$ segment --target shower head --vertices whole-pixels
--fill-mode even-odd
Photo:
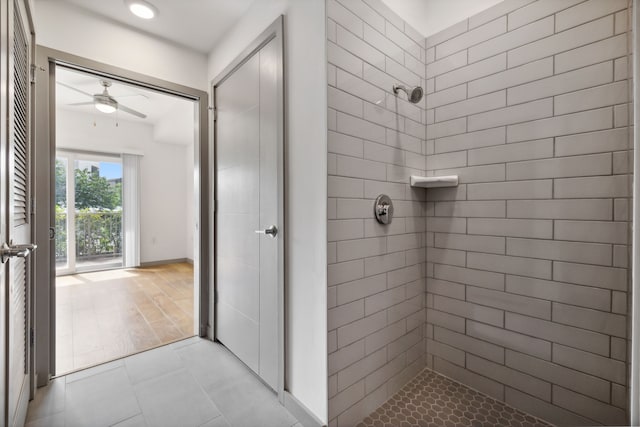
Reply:
[[[416,104],[422,100],[424,93],[422,87],[418,86],[414,88],[409,89],[402,85],[393,85],[393,92],[397,95],[399,90],[405,92],[408,98],[409,102]]]

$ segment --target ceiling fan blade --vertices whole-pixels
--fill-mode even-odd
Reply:
[[[69,89],[77,92],[89,97],[93,98],[94,95],[88,93],[76,88],[64,83],[60,82],[55,82],[58,84]]]
[[[144,119],[147,117],[146,115],[128,107],[127,107],[120,103],[118,103],[118,109],[122,111],[126,112],[140,118]]]
[[[67,104],[65,105],[74,106],[79,106],[90,105],[94,105],[94,102],[83,102],[81,103],[75,103]]]

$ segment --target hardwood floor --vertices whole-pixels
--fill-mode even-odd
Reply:
[[[182,339],[193,336],[193,299],[194,285],[192,264],[180,263],[141,268],[112,270],[56,277],[56,376],[98,364]]]

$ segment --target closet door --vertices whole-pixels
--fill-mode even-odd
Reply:
[[[23,425],[30,391],[28,380],[29,376],[30,326],[29,322],[31,254],[35,248],[31,243],[31,229],[32,223],[30,202],[32,181],[31,176],[31,82],[30,75],[31,57],[30,30],[27,18],[27,11],[22,2],[18,0],[11,0],[8,5],[9,37],[8,49],[9,53],[8,74],[8,123],[7,136],[5,144],[2,181],[7,183],[6,189],[7,199],[3,211],[8,214],[6,224],[5,238],[0,249],[5,277],[6,308],[8,312],[6,330],[8,342],[7,402],[7,426]]]

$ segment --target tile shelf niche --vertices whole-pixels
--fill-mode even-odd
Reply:
[[[433,177],[416,176],[412,175],[410,178],[410,183],[411,187],[426,188],[455,187],[458,186],[458,175],[454,175]]]

